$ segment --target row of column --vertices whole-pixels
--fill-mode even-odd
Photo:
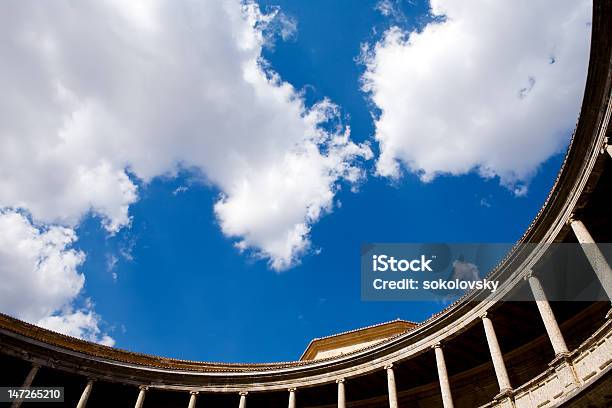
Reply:
[[[135,408],[143,408],[146,392],[148,390],[148,386],[141,386],[135,406]],[[288,388],[289,394],[288,408],[296,408],[296,388]],[[189,401],[188,408],[196,408],[196,402],[199,392],[195,391],[191,391]],[[239,408],[246,408],[246,398],[249,392],[245,391],[241,391],[239,394]],[[79,404],[77,408],[82,408]]]
[[[444,406],[446,408],[452,408],[453,406],[450,387],[443,352],[439,343],[433,346],[436,358],[437,367]],[[385,366],[387,374],[388,386],[389,404],[390,408],[398,408],[397,392],[396,388],[395,377],[392,364]],[[85,408],[94,383],[93,379],[89,379],[82,393],[76,408]],[[338,398],[337,402],[338,408],[346,408],[345,383],[345,379],[340,379],[336,381],[338,388]],[[138,396],[135,404],[135,408],[143,408],[146,394],[148,386],[140,386]],[[30,387],[40,365],[33,365],[22,387]],[[296,408],[296,388],[289,388],[288,408]],[[244,391],[239,393],[239,408],[246,408],[246,399],[248,392]],[[195,408],[198,391],[191,391],[188,408]],[[496,336],[491,325],[489,330],[485,324],[485,329],[488,335]],[[20,408],[22,401],[15,401],[10,408]],[[497,352],[498,358],[501,359],[501,352]]]
[[[483,321],[487,338],[491,352],[495,370],[502,391],[512,391],[494,330],[490,319],[485,315]],[[443,352],[440,342],[431,347],[434,349],[441,393],[444,408],[453,408],[453,400]],[[394,370],[392,364],[384,367],[387,374],[389,408],[399,408]],[[336,380],[338,393],[337,398],[337,408],[346,408],[345,379]],[[77,408],[85,408],[93,386],[93,380],[89,379],[77,404]],[[148,386],[140,386],[135,408],[143,408]],[[34,365],[24,382],[23,387],[30,387],[39,368],[39,365]],[[288,408],[296,408],[296,388],[289,388]],[[239,408],[246,408],[246,399],[248,392],[244,391],[239,393]],[[198,391],[191,391],[188,408],[195,408]],[[19,408],[22,402],[17,400],[12,404],[12,408]]]
[[[538,278],[530,272],[526,277],[535,300],[547,334],[555,353],[555,359],[561,359],[567,357],[569,351],[544,290]],[[573,218],[568,222],[582,247],[589,261],[609,298],[612,299],[612,270],[587,229],[581,221]],[[512,388],[503,357],[492,321],[488,313],[484,313],[481,317],[488,346],[500,392],[496,398],[511,398]],[[453,402],[447,370],[441,343],[432,346],[435,356],[441,394],[444,408],[453,408]],[[398,408],[398,403],[395,376],[392,363],[384,367],[387,374],[389,408]],[[346,408],[345,379],[336,380],[338,393],[337,402],[338,408]],[[93,380],[89,379],[77,404],[77,408],[85,408],[93,386]],[[39,365],[33,365],[22,386],[25,388],[30,387],[39,369]],[[147,386],[141,386],[134,408],[143,408]],[[296,388],[289,388],[288,408],[296,408]],[[198,392],[193,391],[190,396],[188,408],[195,408]],[[578,382],[574,375],[568,374],[566,387],[576,386]],[[246,402],[247,392],[240,392],[239,408],[246,408]],[[19,408],[23,401],[15,401],[10,408]],[[569,366],[569,373],[573,371]]]
[[[579,385],[579,381],[568,359],[569,351],[544,290],[538,278],[530,271],[525,278],[528,282],[549,339],[555,354],[555,360],[561,364],[555,364],[560,377],[564,382],[565,387],[571,389]],[[612,300],[612,270],[606,259],[589,232],[583,222],[572,217],[568,222],[609,299]],[[481,316],[490,353],[500,392],[498,397],[511,396],[512,388],[507,372],[498,340],[490,317],[486,313]]]
[[[439,343],[433,346],[435,353],[438,373],[442,396],[443,404],[445,408],[452,408],[453,404],[446,366],[442,349]],[[392,363],[384,367],[387,375],[388,394],[389,408],[399,408],[397,393],[395,376]],[[337,404],[338,408],[346,408],[345,383],[345,379],[340,379],[336,381],[338,386],[338,395]]]
[[[92,389],[93,384],[93,380],[89,379],[87,383],[77,404],[77,408],[85,408],[88,399]],[[21,386],[21,388],[30,388],[34,379],[40,368],[40,365],[36,364],[33,364],[29,372]],[[23,399],[17,399],[11,404],[11,408],[20,408],[23,402]]]
[[[563,364],[558,364],[558,371],[565,379],[565,387],[570,388],[578,387],[578,381],[567,359],[569,351],[563,336],[539,279],[530,272],[526,277],[533,295],[547,334],[555,353],[555,360],[565,360]],[[609,298],[612,299],[612,271],[604,256],[597,246],[584,224],[579,220],[571,218],[569,223],[584,251],[584,252]],[[490,315],[486,312],[481,317],[490,354],[499,388],[499,393],[496,398],[511,398],[513,389],[507,371],[497,336]],[[443,351],[440,342],[432,347],[435,353],[440,389],[444,408],[454,408],[453,400]],[[384,366],[387,373],[389,408],[398,408],[397,392],[393,365]],[[338,380],[338,408],[346,408],[344,380]]]

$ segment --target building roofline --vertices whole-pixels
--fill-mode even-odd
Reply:
[[[359,328],[349,330],[326,336],[314,338],[309,342],[306,348],[300,357],[300,361],[308,361],[304,359],[314,344],[322,340],[326,340],[343,336],[359,332],[384,326],[395,323],[405,323],[413,326],[409,328],[405,332],[413,329],[418,326],[418,323],[398,318],[393,320],[374,324],[367,326]]]

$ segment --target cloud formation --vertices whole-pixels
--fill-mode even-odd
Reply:
[[[540,164],[561,149],[576,121],[586,78],[590,32],[591,2],[584,0],[523,0],[516,2],[485,2],[474,0],[431,0],[431,11],[435,19],[420,32],[406,33],[396,26],[389,29],[375,45],[364,50],[365,72],[363,76],[363,87],[380,112],[375,123],[380,152],[376,165],[377,175],[399,179],[404,170],[415,173],[426,183],[441,174],[461,175],[475,170],[484,178],[499,177],[501,183],[519,195],[526,194],[528,183]]]
[[[0,288],[0,300],[1,310],[9,312],[29,321],[37,321],[63,306],[80,292],[85,278],[77,270],[85,258],[84,253],[68,248],[77,238],[71,229],[55,226],[47,228],[36,227],[22,214],[11,211],[0,211],[0,274],[2,281]]]
[[[101,216],[108,231],[112,233],[129,224],[129,206],[138,199],[135,177],[145,183],[158,176],[174,175],[180,169],[192,169],[222,193],[214,208],[222,231],[237,242],[240,249],[249,249],[269,260],[272,268],[279,270],[292,266],[308,246],[310,225],[331,208],[339,180],[357,181],[361,173],[355,162],[371,154],[369,148],[351,143],[347,129],[338,125],[338,110],[329,100],[307,108],[299,92],[273,72],[261,55],[271,29],[286,37],[295,31],[295,22],[275,9],[270,15],[263,14],[255,3],[241,3],[237,0],[175,3],[169,1],[93,2],[61,3],[13,2],[6,6],[0,18],[0,56],[4,62],[0,68],[0,85],[3,89],[0,124],[0,207],[26,208],[36,220],[74,227],[89,210]]]
[[[69,311],[59,315],[47,316],[38,322],[39,326],[74,337],[101,344],[108,346],[114,346],[115,340],[107,334],[102,333],[99,327],[99,316],[90,310],[78,310],[76,311]]]
[[[86,304],[81,310],[71,311],[73,300],[82,290],[85,278],[77,269],[85,260],[85,254],[69,247],[77,239],[73,230],[58,226],[42,227],[33,225],[25,215],[11,210],[0,210],[0,311],[53,330],[104,344],[111,344],[115,341],[110,336],[101,333],[99,326],[100,318],[93,312],[91,304]]]
[[[290,268],[309,247],[309,230],[322,214],[332,210],[340,180],[355,184],[363,176],[358,161],[372,155],[367,145],[355,145],[341,122],[337,106],[326,100],[308,108],[298,91],[279,77],[262,57],[262,50],[277,38],[288,39],[295,35],[297,21],[274,9],[266,15],[252,2],[228,1],[183,2],[138,0],[127,2],[113,0],[46,3],[25,1],[8,2],[0,15],[0,86],[3,91],[0,106],[0,311],[63,333],[110,345],[115,341],[99,328],[100,320],[92,305],[76,306],[84,286],[84,275],[78,271],[86,256],[72,247],[81,218],[90,213],[98,215],[110,235],[130,225],[129,206],[138,200],[138,181],[145,184],[157,176],[171,176],[187,168],[221,193],[213,209],[223,232],[241,249],[267,259],[274,270]]]

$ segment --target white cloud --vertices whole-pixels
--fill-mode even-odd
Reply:
[[[117,256],[109,252],[106,256],[106,269],[111,275],[114,282],[116,282],[118,278],[118,274],[116,270],[118,262],[118,260]]]
[[[170,1],[82,1],[74,3],[13,2],[5,6],[0,17],[0,86],[3,90],[0,113],[0,207],[26,208],[37,221],[60,223],[73,228],[90,209],[103,217],[105,227],[112,233],[129,224],[129,205],[137,200],[137,189],[127,172],[145,183],[158,176],[174,175],[181,168],[195,169],[222,193],[214,208],[224,234],[235,237],[241,248],[250,248],[267,259],[275,270],[290,267],[308,246],[310,227],[324,213],[331,210],[338,181],[356,182],[361,173],[354,164],[361,157],[369,157],[369,148],[352,144],[341,127],[327,132],[321,126],[337,119],[337,111],[328,101],[306,108],[299,92],[268,69],[262,55],[272,17],[262,14],[255,4],[221,0],[178,4]],[[285,16],[276,28],[282,36],[290,36],[296,23]]]
[[[395,5],[391,0],[381,0],[376,4],[375,9],[377,10],[384,16],[389,16],[395,13],[396,12]]]
[[[288,152],[280,162],[267,165],[261,172],[250,175],[245,174],[240,183],[232,187],[215,205],[215,212],[221,222],[223,232],[228,236],[243,237],[237,245],[242,249],[252,246],[264,249],[264,254],[271,254],[271,267],[276,270],[282,270],[291,266],[304,251],[309,248],[308,236],[310,225],[319,219],[321,215],[332,210],[334,193],[333,183],[341,177],[354,182],[362,176],[361,171],[350,164],[356,156],[364,155],[369,158],[370,153],[362,148],[348,142],[348,132],[343,135],[335,135],[327,143],[329,150],[323,155],[315,142],[304,143],[299,151]],[[260,196],[259,200],[252,199]]]
[[[465,261],[461,259],[453,260],[452,267],[453,265],[453,271],[451,279],[456,279],[468,281],[476,281],[480,279],[479,270],[475,264]]]
[[[260,17],[263,22],[264,35],[267,46],[273,46],[275,41],[275,36],[278,35],[284,41],[292,40],[297,36],[298,26],[296,19],[286,14],[278,6],[274,6],[267,14]]]
[[[483,197],[483,198],[480,199],[480,205],[483,207],[489,208],[492,207],[491,203],[488,198]]]
[[[426,182],[441,174],[461,175],[476,170],[483,178],[499,177],[501,183],[520,195],[527,193],[527,185],[540,164],[561,149],[576,121],[586,78],[590,32],[591,2],[586,0],[524,0],[511,2],[467,0],[431,0],[431,8],[436,20],[419,32],[406,33],[396,27],[389,29],[381,40],[365,53],[366,71],[363,76],[363,87],[380,111],[376,123],[376,136],[381,152],[376,165],[377,174],[398,179],[404,169],[416,173]]]
[[[102,333],[98,326],[100,320],[99,316],[90,310],[78,310],[76,311],[71,311],[58,315],[49,316],[44,318],[38,322],[39,326],[74,337],[83,339],[112,347],[116,341],[108,335]]]
[[[8,210],[0,210],[0,310],[29,322],[46,326],[60,332],[72,335],[80,330],[87,334],[86,339],[107,343],[112,340],[107,334],[102,335],[98,326],[99,320],[89,307],[75,314],[63,312],[81,291],[84,284],[84,276],[76,270],[86,258],[82,252],[69,248],[77,237],[72,229],[56,226],[43,228],[31,224],[27,217],[20,213]]]
[[[402,0],[381,0],[375,5],[375,9],[383,15],[383,16],[388,17],[393,19],[397,22],[406,22],[406,16],[403,12],[401,6]],[[406,2],[411,3],[411,1],[409,0]]]
[[[186,186],[179,186],[172,192],[173,196],[174,194],[175,196],[185,192],[188,191],[188,187]]]

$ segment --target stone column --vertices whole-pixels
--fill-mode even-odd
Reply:
[[[487,341],[491,356],[496,376],[500,390],[500,394],[506,394],[511,392],[512,390],[500,347],[496,335],[492,322],[486,312],[482,317],[483,324]]]
[[[611,144],[607,144],[606,146],[606,150],[609,156],[612,158],[612,146]]]
[[[31,385],[40,367],[41,366],[37,364],[33,364],[29,372],[21,386],[23,388],[29,388]],[[17,399],[11,404],[11,408],[19,408],[21,405],[23,401],[22,399]]]
[[[556,371],[558,380],[564,387],[566,392],[570,392],[580,385],[570,358],[568,349],[551,307],[546,296],[546,294],[538,278],[534,276],[531,270],[525,278],[528,281],[543,323],[552,346],[555,353],[555,357],[549,365]]]
[[[239,404],[239,408],[246,408],[246,397],[248,393],[247,391],[241,391],[243,392],[239,392],[240,400]]]
[[[454,407],[448,375],[443,352],[442,348],[440,343],[436,343],[433,347],[435,353],[437,369],[438,374],[441,393],[443,405],[444,408],[452,408]]]
[[[88,381],[82,393],[76,408],[85,408],[93,386],[93,381],[92,379],[88,379]]]
[[[581,384],[576,374],[571,360],[569,357],[569,352],[561,331],[548,301],[544,290],[538,278],[530,271],[526,278],[527,278],[537,306],[555,354],[555,358],[550,364],[556,372],[560,383],[562,384],[566,392],[570,392]]]
[[[572,229],[593,269],[602,285],[609,299],[612,300],[612,271],[604,256],[593,239],[589,232],[581,221],[572,218],[569,222]]]
[[[296,408],[296,388],[289,388],[288,391],[289,393],[288,408]]]
[[[389,408],[398,408],[397,394],[396,387],[395,377],[392,363],[384,367],[387,373],[388,392]]]
[[[188,408],[194,408],[196,407],[196,403],[197,397],[199,393],[198,391],[191,391],[190,393],[190,397],[189,401]]]
[[[142,408],[144,403],[146,391],[148,390],[148,387],[143,385],[139,387],[139,392],[136,403],[135,404],[135,408]]]
[[[345,380],[343,379],[338,379],[336,381],[338,385],[338,408],[346,408],[345,387]]]
[[[528,281],[538,309],[554,351],[556,356],[569,353],[568,349],[553,312],[551,307],[548,301],[544,290],[538,278],[534,276],[530,271],[526,278]]]

